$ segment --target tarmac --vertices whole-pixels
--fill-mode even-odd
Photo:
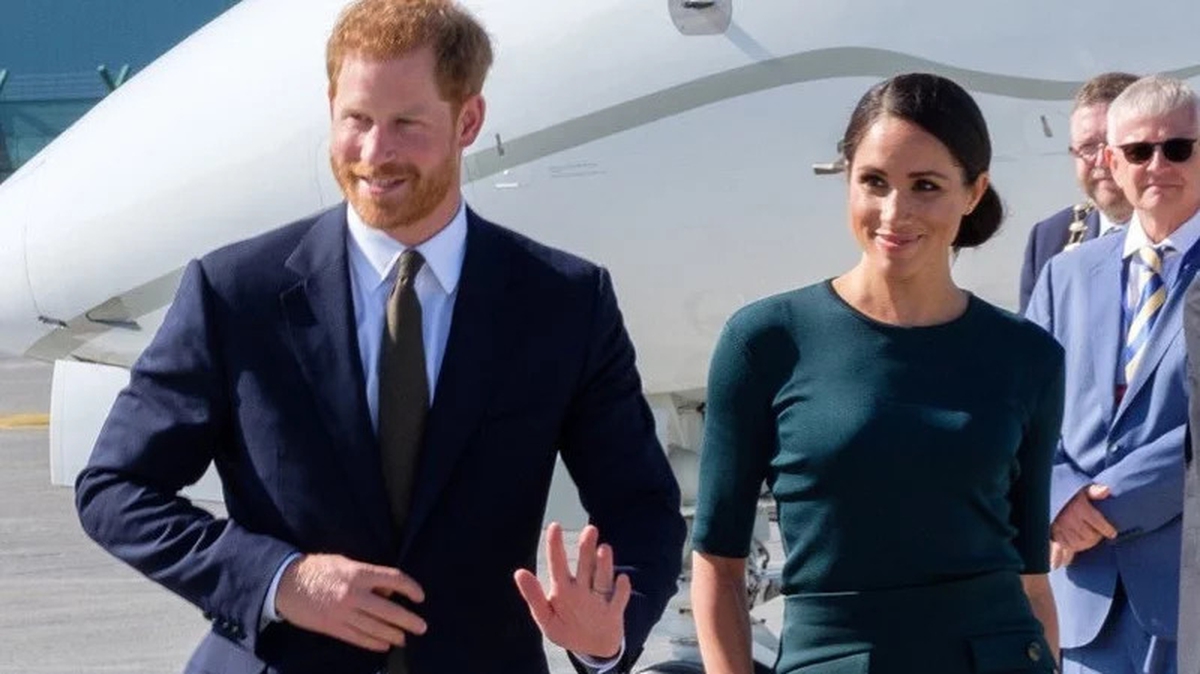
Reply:
[[[47,415],[49,407],[52,366],[43,362],[0,358],[0,674],[163,674],[181,671],[197,641],[210,629],[199,610],[107,554],[83,534],[76,517],[71,489],[50,485]],[[670,659],[673,648],[666,637],[651,635],[638,667]],[[561,648],[547,644],[547,655],[553,674],[573,673]],[[781,602],[775,601],[754,612],[777,630],[781,619]],[[200,503],[219,515],[224,515],[220,503]],[[778,555],[777,537],[770,545]]]
[[[192,647],[209,628],[199,611],[108,555],[85,536],[76,520],[71,489],[50,485],[47,426],[25,424],[0,431],[0,672],[16,674],[160,673],[181,671]],[[0,360],[0,420],[44,416],[49,410],[51,365],[32,361]]]

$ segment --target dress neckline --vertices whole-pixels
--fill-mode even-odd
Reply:
[[[935,324],[915,326],[907,326],[881,321],[866,314],[856,308],[837,292],[833,285],[834,278],[827,278],[823,284],[824,288],[833,301],[860,321],[880,330],[902,334],[928,333],[948,330],[964,323],[977,309],[979,301],[975,295],[969,291],[964,291],[967,296],[967,303],[963,312],[947,321]]]

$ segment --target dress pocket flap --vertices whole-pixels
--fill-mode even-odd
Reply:
[[[1033,631],[976,636],[969,639],[971,653],[974,670],[977,674],[1000,674],[1026,672],[1054,672],[1053,657],[1043,638]]]
[[[865,651],[844,656],[837,657],[831,660],[802,666],[796,669],[791,670],[791,674],[869,674],[870,652]]]

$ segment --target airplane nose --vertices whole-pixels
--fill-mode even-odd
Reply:
[[[38,322],[38,315],[27,273],[25,250],[24,210],[13,189],[5,189],[16,185],[0,185],[0,353],[22,356],[47,329]]]

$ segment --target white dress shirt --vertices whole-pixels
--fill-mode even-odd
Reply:
[[[366,225],[352,208],[347,207],[348,224],[347,251],[358,343],[372,427],[378,427],[378,362],[386,314],[387,301],[395,282],[394,268],[406,247],[385,233]],[[421,306],[422,330],[430,404],[434,402],[438,375],[444,355],[465,254],[467,228],[465,202],[460,202],[460,206],[450,223],[433,237],[416,247],[425,260],[414,281],[414,288]]]
[[[1126,227],[1127,223],[1117,223],[1109,219],[1103,211],[1097,209],[1099,219],[1098,236],[1097,238],[1102,237],[1110,233],[1115,233],[1121,231]]]
[[[402,253],[408,248],[385,233],[366,224],[351,206],[347,205],[348,234],[346,241],[356,332],[372,428],[378,428],[378,362],[386,316],[387,301],[396,280],[394,269]],[[415,247],[425,260],[414,281],[414,288],[421,306],[423,342],[430,404],[435,400],[436,386],[450,330],[454,306],[466,251],[467,223],[465,202],[460,198],[459,208],[449,224],[428,240]],[[288,565],[301,555],[288,556],[280,565],[268,590],[261,615],[260,629],[280,619],[275,609],[275,600],[281,578]],[[624,641],[616,657],[610,660],[596,660],[576,653],[577,658],[597,674],[605,674],[615,667],[624,653]]]

